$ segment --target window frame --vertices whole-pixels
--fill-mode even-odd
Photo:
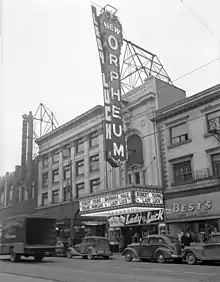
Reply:
[[[91,179],[90,182],[90,187],[91,195],[94,191],[95,192],[94,186],[95,187],[100,187],[100,179],[98,176],[97,178]],[[95,185],[92,183],[96,182],[96,180],[98,184]]]
[[[85,182],[83,181],[75,184],[77,197],[81,196],[79,195],[79,191],[81,191],[85,190]],[[79,186],[82,185],[82,187]]]
[[[89,160],[90,168],[90,172],[92,173],[100,171],[100,165],[99,160],[100,162],[99,155],[100,154],[96,154],[92,156],[90,156]],[[98,167],[94,169],[92,169],[92,164],[95,164],[93,163],[97,163],[97,165]],[[96,160],[91,160],[94,158]]]
[[[62,150],[62,155],[63,159],[69,159],[71,156],[71,149],[70,145],[67,145],[63,147]],[[64,150],[68,150],[69,154],[68,156],[64,156]]]
[[[71,170],[72,168],[70,164],[63,167],[63,178],[64,180],[71,179]],[[70,177],[66,177],[66,172],[69,171],[70,173]],[[70,169],[67,169],[68,168]]]
[[[206,114],[206,120],[207,132],[210,133],[210,126],[209,121],[215,119],[219,119],[219,126],[220,124],[220,110],[216,110],[211,112],[210,112]],[[208,118],[210,114],[211,115],[215,113],[218,113],[219,111],[219,116],[218,116],[215,118],[210,119]]]
[[[63,201],[66,202],[70,201],[71,199],[72,187],[63,187]]]
[[[220,156],[220,152],[216,152],[210,155],[211,160],[212,174],[214,177],[220,177],[220,168],[219,171],[219,175],[214,172],[216,172],[215,163],[217,162],[214,162],[214,158],[217,154],[218,155]],[[219,166],[220,164],[220,159],[219,161]]]
[[[45,192],[41,194],[41,200],[42,206],[45,206],[49,204],[47,203],[46,205],[44,201],[46,198],[47,200],[48,201],[48,192]],[[45,198],[44,196],[46,195],[47,197]]]
[[[98,139],[99,135],[97,131],[95,131],[90,134],[89,135],[89,147],[90,149],[96,147],[100,146],[99,145],[99,140]],[[92,144],[93,140],[96,140],[97,138],[97,144],[92,145],[94,144]]]
[[[172,163],[171,166],[172,164],[173,181],[174,184],[182,184],[188,181],[190,181],[194,179],[193,170],[192,161],[191,157],[190,159],[185,159],[178,161]],[[189,162],[191,171],[191,177],[190,179],[186,179],[181,181],[177,181],[177,180],[175,176],[175,172],[174,168],[177,164],[178,165],[185,163],[188,162]],[[185,174],[184,175],[185,177]]]
[[[42,182],[43,186],[42,184],[43,188],[47,188],[49,184],[49,173],[48,172],[44,172],[42,175]],[[47,174],[47,182],[45,185],[45,179],[44,179]]]
[[[187,122],[183,122],[178,124],[177,124],[170,127],[169,128],[170,141],[170,145],[175,145],[183,143],[190,140],[189,135],[189,130],[187,130],[185,134],[182,134],[175,137],[172,136],[172,129],[176,128],[182,125],[186,125],[187,127],[188,123]],[[179,138],[179,142],[173,142],[174,139],[178,138]],[[181,140],[182,135],[183,136],[186,136],[186,139],[185,140]]]
[[[60,176],[59,169],[55,169],[53,170],[52,171],[52,184],[58,184],[60,181]],[[58,176],[58,181],[54,181],[54,179],[57,174]],[[59,172],[57,173],[55,175],[55,172]]]
[[[84,159],[82,159],[77,161],[76,160],[75,166],[76,164],[76,177],[80,177],[85,175],[85,163]],[[83,167],[83,173],[79,173],[79,168],[82,167]],[[83,163],[80,165],[78,164]]]
[[[84,138],[82,137],[80,138],[78,138],[75,142],[75,150],[76,154],[79,154],[84,152]],[[83,146],[82,150],[79,150],[79,146],[82,145]]]
[[[52,204],[56,204],[59,203],[59,189],[56,189],[56,190],[52,190]],[[54,196],[55,196],[55,194],[56,194],[56,196],[58,196],[58,198],[57,201],[54,201]],[[57,193],[57,194],[56,193]]]
[[[48,167],[49,163],[49,158],[48,154],[44,154],[42,157],[42,164],[43,168]],[[47,161],[46,163],[44,162]]]
[[[59,150],[54,150],[52,153],[52,163],[54,164],[55,163],[59,163]],[[55,158],[56,155],[58,159]]]

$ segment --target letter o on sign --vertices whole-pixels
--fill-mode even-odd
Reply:
[[[118,42],[116,38],[114,36],[110,35],[108,38],[108,43],[111,49],[115,51],[118,49]]]

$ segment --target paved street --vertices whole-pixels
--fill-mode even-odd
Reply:
[[[206,282],[220,282],[220,266],[214,266],[202,265],[190,266],[183,264],[178,265],[169,263],[165,264],[147,263],[136,262],[126,263],[122,258],[118,257],[110,261],[98,260],[90,261],[76,258],[69,260],[65,258],[46,258],[44,262],[39,263],[29,260],[14,264],[10,263],[6,258],[0,260],[0,281],[5,282],[65,282],[99,282],[97,281],[114,282],[187,282],[195,281]]]

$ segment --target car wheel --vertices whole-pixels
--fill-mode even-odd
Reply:
[[[197,259],[193,252],[188,252],[186,256],[186,260],[187,264],[192,265],[196,264],[197,260]]]
[[[126,251],[125,254],[125,261],[127,262],[131,262],[133,259],[133,255],[131,251]]]
[[[68,250],[67,252],[67,256],[70,260],[72,258],[72,254],[71,250]]]
[[[165,259],[164,253],[159,251],[156,256],[156,261],[159,263],[165,263],[166,261],[166,257]]]
[[[90,260],[94,259],[93,258],[93,255],[92,250],[88,250],[87,254],[87,258]]]
[[[109,260],[109,256],[107,255],[108,256],[103,256],[104,261],[105,260]]]
[[[85,255],[81,257],[84,259],[87,259],[87,256]]]

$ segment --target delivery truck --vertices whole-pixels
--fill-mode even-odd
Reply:
[[[47,217],[40,215],[18,215],[20,216],[15,216],[5,219],[0,225],[0,255],[10,255],[11,262],[15,262],[19,261],[21,256],[30,257],[34,257],[36,261],[41,261],[46,254],[55,252],[56,246],[57,237],[56,232],[56,219],[51,217]]]

